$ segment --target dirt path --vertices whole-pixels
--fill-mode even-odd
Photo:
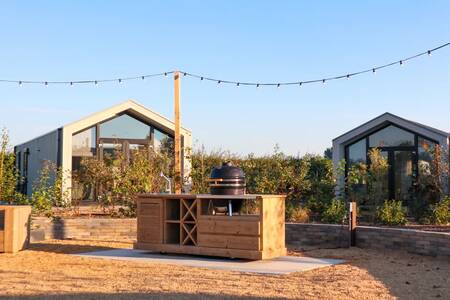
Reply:
[[[342,258],[346,260],[345,264],[290,275],[274,276],[249,274],[149,263],[113,261],[72,256],[67,254],[114,248],[129,248],[132,244],[85,241],[47,241],[43,243],[33,244],[31,249],[14,255],[0,254],[0,298],[29,299],[140,299],[171,297],[177,297],[185,299],[208,298],[214,299],[233,298],[244,298],[351,299],[437,299],[450,299],[450,262],[446,260],[396,253],[387,254],[358,249],[311,250],[305,253],[292,252],[291,255],[303,255],[315,257]]]

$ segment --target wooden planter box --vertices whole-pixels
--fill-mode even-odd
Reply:
[[[286,255],[285,240],[285,197],[276,195],[252,195],[228,196],[177,194],[141,194],[137,200],[137,242],[134,248],[163,252],[250,259],[254,260],[267,259]],[[247,201],[244,207],[244,213],[230,215],[212,215],[210,208],[216,200],[222,203],[237,199]]]
[[[18,206],[0,205],[0,253],[15,253],[28,247],[29,242],[30,222],[31,206]]]

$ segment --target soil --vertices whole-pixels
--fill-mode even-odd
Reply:
[[[450,299],[450,260],[392,252],[378,252],[359,248],[343,249],[310,249],[303,251],[290,250],[290,255],[346,259],[346,263],[314,270],[286,275],[261,275],[150,263],[107,260],[73,256],[69,254],[104,249],[132,247],[131,243],[120,243],[89,241],[67,241],[54,240],[31,244],[30,249],[16,254],[0,254],[0,298],[28,299],[159,299],[164,297],[188,299],[221,299],[250,298],[267,299],[284,298],[307,299],[446,299]]]

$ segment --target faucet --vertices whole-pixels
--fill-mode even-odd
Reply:
[[[161,170],[160,176],[167,181],[167,184],[165,192],[171,194],[172,192],[172,181],[169,177],[165,176],[163,172]]]

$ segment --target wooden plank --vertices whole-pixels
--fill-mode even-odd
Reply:
[[[198,246],[185,246],[164,244],[156,245],[158,244],[140,243],[139,242],[134,245],[134,249],[151,250],[149,251],[183,254],[199,255],[208,256],[214,256],[236,258],[248,259],[253,260],[259,260],[263,258],[263,253],[260,251],[248,250],[236,249],[214,248],[210,248]]]
[[[198,230],[199,234],[207,233],[218,234],[240,235],[255,236],[260,236],[260,224],[259,220],[235,220],[234,217],[229,217],[229,220],[215,220],[214,218],[208,219],[200,219],[198,222]]]
[[[198,245],[202,247],[218,248],[231,249],[252,250],[259,251],[260,249],[260,241],[259,237],[252,237],[232,235],[222,235],[202,234],[198,234],[197,241],[198,239]]]
[[[262,249],[265,251],[269,251],[277,249],[281,249],[285,248],[285,203],[284,199],[277,198],[273,197],[267,197],[263,196],[265,197],[261,197],[261,201],[262,205],[261,209],[262,225]]]

